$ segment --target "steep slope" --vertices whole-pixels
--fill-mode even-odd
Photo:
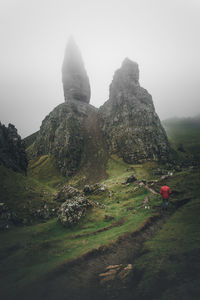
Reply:
[[[136,163],[149,160],[165,160],[169,158],[170,149],[166,134],[155,111],[151,95],[143,88],[139,85],[139,69],[137,64],[126,58],[122,64],[121,68],[115,72],[113,80],[110,86],[110,94],[109,99],[100,109],[99,114],[101,127],[104,133],[110,152],[115,152],[122,156],[125,161],[129,163]]]
[[[198,163],[200,160],[200,133],[199,135],[200,129],[200,116],[195,116],[197,117],[189,118],[173,118],[162,121],[162,123],[167,133],[169,140],[174,148],[175,148],[175,150],[179,151],[179,156],[182,156],[182,159],[187,160],[189,162]]]

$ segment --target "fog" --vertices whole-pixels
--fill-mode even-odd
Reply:
[[[194,0],[93,0],[0,0],[0,35],[1,39],[0,56],[0,121],[5,124],[12,123],[17,127],[19,133],[24,137],[38,130],[44,117],[56,106],[64,101],[61,77],[61,68],[66,44],[69,36],[73,36],[80,49],[90,81],[92,94],[90,103],[98,108],[108,99],[109,87],[115,70],[119,68],[124,58],[128,57],[139,64],[140,72],[140,84],[152,95],[156,110],[161,119],[177,116],[193,116],[200,113],[200,0]]]

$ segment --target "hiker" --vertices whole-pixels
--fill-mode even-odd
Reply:
[[[162,197],[162,210],[167,210],[168,206],[168,203],[169,195],[171,192],[170,188],[165,184],[164,184],[160,190],[160,193]]]

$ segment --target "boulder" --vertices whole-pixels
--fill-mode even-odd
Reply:
[[[131,183],[137,181],[137,179],[134,175],[130,175],[126,180],[127,181],[124,183],[128,184],[126,183]]]
[[[77,196],[79,197],[75,197],[72,199],[67,201],[62,204],[58,211],[58,219],[63,226],[65,227],[69,227],[73,225],[78,223],[81,218],[82,218],[86,211],[91,205],[89,201],[85,198],[81,196]]]

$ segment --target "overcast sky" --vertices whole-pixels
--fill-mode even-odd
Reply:
[[[156,110],[160,118],[164,119],[175,116],[193,116],[200,113],[200,0],[194,0],[38,0],[0,0],[0,121],[5,124],[12,123],[17,127],[19,133],[24,137],[38,130],[44,117],[56,106],[64,101],[63,89],[61,79],[61,68],[66,44],[69,36],[73,36],[80,49],[90,81],[92,94],[90,103],[97,107],[103,104],[108,98],[109,87],[115,70],[119,68],[124,58],[127,57],[139,63],[140,73],[140,84],[152,95]]]

